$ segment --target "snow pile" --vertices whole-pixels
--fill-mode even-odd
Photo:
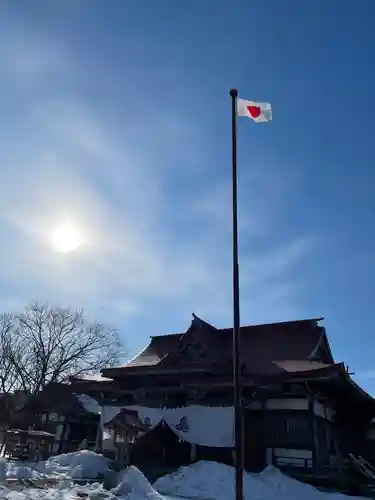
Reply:
[[[157,492],[143,474],[135,466],[131,466],[123,471],[118,485],[111,492],[118,497],[125,498],[128,500],[165,500],[164,497]]]
[[[281,498],[286,498],[298,500],[322,500],[327,497],[327,493],[319,491],[311,485],[301,482],[282,473],[279,469],[270,466],[263,470],[258,476],[265,488],[268,496],[277,496]],[[248,488],[251,488],[253,484],[253,478],[248,473],[246,480]]]
[[[154,483],[153,487],[161,493],[170,496],[184,496],[193,498],[216,499],[218,500],[222,498],[227,500],[233,496],[234,486],[234,468],[220,463],[207,461],[201,461],[186,467],[182,467],[176,472],[160,478]]]
[[[28,488],[21,491],[15,491],[5,488],[0,489],[0,499],[3,500],[77,500],[77,498],[74,491],[70,489],[60,490],[61,489],[52,488],[44,489]]]
[[[77,500],[81,499],[88,500],[118,500],[109,492],[104,490],[100,484],[96,483],[97,484],[87,485],[84,487],[64,487],[47,488],[43,489],[39,488],[26,488],[21,491],[11,490],[0,486],[0,500]]]
[[[158,492],[164,495],[206,500],[227,500],[235,498],[235,468],[215,462],[201,461],[186,467],[182,467],[176,472],[158,479],[153,486]],[[244,500],[273,500],[277,497],[281,500],[327,500],[332,497],[337,500],[349,498],[344,495],[338,494],[331,494],[319,491],[312,486],[298,481],[285,475],[275,467],[269,467],[259,474],[244,473]]]
[[[2,458],[0,458],[0,484],[4,484],[6,479],[7,463],[6,459]]]
[[[58,455],[49,459],[45,463],[45,470],[57,474],[64,473],[69,476],[76,479],[81,478],[96,478],[100,475],[102,475],[109,470],[109,460],[103,456],[89,450],[82,450],[73,453]]]
[[[78,452],[54,457],[44,463],[43,473],[48,477],[57,477],[64,479],[56,487],[43,489],[25,488],[21,491],[14,491],[0,485],[0,500],[159,500],[176,500],[180,499],[209,500],[233,500],[235,496],[234,484],[235,472],[233,467],[215,462],[198,462],[187,467],[180,468],[177,472],[158,479],[152,486],[143,474],[135,467],[131,466],[119,473],[116,487],[109,491],[104,489],[103,485],[98,483],[81,486],[74,485],[69,478],[96,477],[109,471],[108,460],[101,456],[89,451]],[[350,500],[345,495],[325,493],[289,477],[273,467],[269,467],[259,474],[244,473],[244,496],[246,500]],[[23,475],[32,468],[24,466],[19,474]]]
[[[32,464],[25,462],[10,462],[7,464],[6,477],[8,479],[27,479],[34,480],[41,479],[47,477],[45,470],[45,462],[41,462],[36,464]]]
[[[75,479],[79,479],[83,478],[87,479],[95,478],[109,471],[109,460],[103,456],[88,450],[83,450],[77,452],[59,455],[53,457],[44,462],[39,462],[32,464],[25,462],[9,462],[6,475],[7,478],[29,479],[34,480],[58,476],[69,477]]]

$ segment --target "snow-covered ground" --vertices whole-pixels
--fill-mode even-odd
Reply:
[[[66,477],[75,479],[86,478],[96,478],[100,475],[109,471],[109,460],[103,456],[88,450],[83,450],[77,452],[55,456],[44,462],[43,461],[34,463],[14,461],[8,462],[6,472],[6,478],[11,478],[37,480],[45,478],[58,477]]]
[[[13,462],[5,464],[7,483],[0,486],[0,500],[179,500],[183,499],[206,500],[234,500],[234,468],[214,462],[199,462],[187,467],[180,468],[177,472],[160,478],[152,485],[138,469],[132,466],[118,474],[116,487],[108,492],[99,482],[82,486],[74,483],[74,479],[89,478],[96,478],[110,473],[109,461],[101,455],[88,451],[79,452],[58,456],[35,465],[25,463]],[[297,481],[284,475],[277,469],[270,467],[259,474],[244,473],[244,486],[245,500],[349,500],[345,495],[324,493],[309,485]],[[20,491],[13,490],[9,483],[13,479],[24,479],[37,480],[57,477],[61,480],[54,487],[36,488],[25,487]]]

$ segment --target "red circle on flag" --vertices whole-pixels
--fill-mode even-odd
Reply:
[[[247,106],[248,110],[252,118],[258,118],[260,115],[261,111],[260,107],[254,106]]]

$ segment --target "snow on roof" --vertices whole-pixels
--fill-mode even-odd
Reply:
[[[112,380],[111,378],[105,377],[104,377],[100,374],[83,374],[78,376],[72,377],[78,380],[87,381],[107,382],[111,382]]]
[[[90,413],[99,414],[101,413],[101,407],[97,401],[91,397],[87,395],[83,394],[75,394],[76,397],[85,410]]]

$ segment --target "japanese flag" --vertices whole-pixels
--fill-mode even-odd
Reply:
[[[250,101],[238,98],[237,101],[237,112],[238,116],[245,116],[250,118],[259,123],[263,122],[272,121],[272,109],[270,103],[262,103]]]

